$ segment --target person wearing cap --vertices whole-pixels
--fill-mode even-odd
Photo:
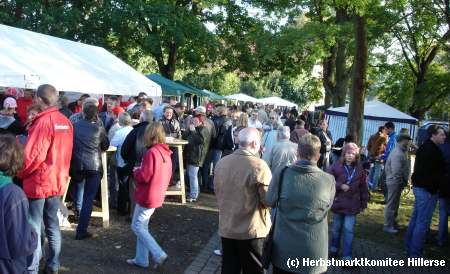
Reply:
[[[17,107],[17,103],[15,99],[12,97],[7,97],[3,102],[3,108],[0,112],[0,134],[5,134],[7,133],[15,135],[19,135],[24,133],[24,130],[20,122],[15,116]]]
[[[114,116],[114,121],[113,125],[110,129],[108,133],[108,136],[109,140],[112,140],[114,136],[114,135],[118,130],[122,128],[122,126],[119,120],[120,113],[121,114],[125,112],[125,111],[122,107],[118,106],[115,106],[112,111]]]
[[[187,116],[185,113],[186,107],[184,103],[176,103],[174,107],[174,112],[175,120],[176,118],[179,122],[181,129],[181,130],[185,130],[185,120]]]
[[[407,186],[410,176],[410,163],[408,155],[408,151],[411,139],[411,137],[407,134],[401,134],[396,137],[397,144],[390,154],[385,164],[386,184],[388,195],[384,213],[384,226],[383,230],[388,233],[397,233],[398,231],[396,227],[396,220],[398,212],[400,200],[402,190]]]
[[[198,172],[200,167],[203,166],[208,150],[211,137],[208,129],[204,125],[205,113],[196,113],[188,129],[183,134],[183,138],[189,141],[185,148],[185,152],[187,165],[187,171],[189,179],[190,187],[190,194],[187,202],[195,202],[198,198],[199,193]]]
[[[82,94],[79,99],[73,102],[68,104],[68,108],[72,111],[73,114],[82,112],[82,106],[85,100],[86,99],[90,97],[90,95],[88,94]]]
[[[356,220],[356,215],[363,211],[367,206],[369,196],[367,182],[367,176],[360,160],[360,148],[354,143],[348,143],[343,147],[341,160],[335,163],[329,168],[328,172],[335,177],[336,185],[336,192],[332,208],[333,215],[332,228],[332,238],[330,246],[330,253],[331,257],[335,257],[339,249],[341,241],[341,236],[343,237],[342,256],[343,260],[352,260],[352,247],[354,235],[354,228]]]
[[[110,96],[106,101],[106,110],[98,114],[99,117],[105,127],[107,134],[113,125],[115,120],[115,116],[113,110],[118,104],[117,97],[113,96]]]

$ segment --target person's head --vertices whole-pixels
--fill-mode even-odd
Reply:
[[[124,127],[125,126],[130,126],[132,124],[132,120],[130,114],[126,112],[122,112],[118,117],[119,125]]]
[[[201,115],[206,116],[206,108],[202,106],[198,106],[198,107],[194,109],[195,116],[196,115]]]
[[[83,109],[84,109],[86,105],[92,104],[96,106],[98,109],[99,103],[99,102],[96,98],[90,97],[88,98],[86,98],[83,103],[82,108]]]
[[[388,135],[395,131],[395,124],[392,122],[390,121],[385,123],[385,128],[386,132]]]
[[[218,117],[219,116],[227,116],[228,110],[225,106],[221,105],[222,106],[218,106],[216,109]]]
[[[353,135],[349,134],[345,136],[344,140],[344,144],[349,143],[354,143],[355,141],[355,137]]]
[[[272,111],[269,115],[269,121],[271,125],[275,127],[276,126],[278,125],[278,116],[276,112]]]
[[[142,112],[141,113],[139,118],[140,122],[149,122],[149,123],[153,121],[153,112],[150,110],[146,110]]]
[[[112,112],[113,113],[115,118],[117,119],[121,113],[125,112],[125,111],[122,107],[118,106],[114,106],[116,107],[113,107]]]
[[[88,121],[93,122],[97,120],[98,111],[98,107],[93,104],[84,104],[83,111],[83,115],[84,119]]]
[[[378,133],[387,133],[385,132],[386,130],[384,126],[380,126],[378,129]]]
[[[42,106],[38,104],[32,104],[34,105],[30,105],[27,109],[27,123],[31,122],[37,114],[38,114],[43,111]]]
[[[396,140],[398,145],[405,150],[406,149],[407,149],[410,144],[412,139],[409,135],[410,134],[401,133],[397,136]]]
[[[251,114],[251,118],[254,122],[255,121],[257,120],[259,115],[258,116],[258,111],[256,110],[252,110]]]
[[[248,122],[249,118],[247,113],[243,112],[239,117],[239,118],[236,124],[237,127],[244,127],[244,128],[248,127]]]
[[[157,122],[153,122],[155,123],[150,123],[146,128],[144,135],[144,142],[146,147],[149,148],[157,144],[164,144],[165,142],[165,134],[164,129],[161,123]]]
[[[169,103],[171,106],[175,106],[177,103],[176,97],[170,97]]]
[[[290,128],[287,126],[283,126],[279,128],[278,127],[277,134],[277,139],[278,141],[285,140],[289,140],[290,138]]]
[[[58,103],[60,108],[67,108],[69,103],[69,100],[67,96],[64,96],[63,95],[59,96],[59,98]]]
[[[301,120],[297,120],[296,123],[295,128],[298,129],[304,129],[305,127],[305,121],[300,119]]]
[[[152,109],[153,101],[154,100],[150,97],[146,97],[141,100],[141,106],[142,110]]]
[[[196,115],[192,120],[192,124],[196,127],[203,125],[203,121],[205,116],[201,115]]]
[[[183,115],[185,113],[186,109],[186,108],[185,104],[181,103],[177,103],[175,106],[175,110],[178,115]],[[205,112],[206,114],[206,110],[205,108]]]
[[[85,100],[86,99],[90,97],[90,95],[88,94],[83,94],[83,96],[82,94],[78,100],[77,99],[77,103],[79,106],[83,106],[82,105]]]
[[[318,124],[319,128],[323,130],[324,131],[326,131],[328,128],[328,124],[326,120],[320,120]]]
[[[3,102],[3,106],[2,113],[3,115],[12,116],[16,113],[17,108],[17,104],[16,100],[12,97],[7,97]]]
[[[8,176],[13,177],[22,169],[23,165],[23,150],[21,146],[16,140],[15,136],[8,134],[2,134],[0,137],[0,171],[4,173],[4,174]]]
[[[321,144],[320,139],[316,136],[308,133],[308,134],[303,135],[300,139],[298,145],[298,155],[301,160],[305,160],[309,161],[313,163],[317,163],[319,161],[320,157],[320,152]]]
[[[129,103],[132,104],[136,102],[137,102],[138,98],[137,96],[130,96],[128,100]]]
[[[140,92],[137,97],[137,102],[140,103],[141,103],[143,99],[147,97],[147,94],[144,92]]]
[[[44,109],[55,106],[57,104],[58,98],[58,92],[54,86],[48,84],[44,84],[39,86],[36,93],[36,103],[41,104]]]
[[[106,108],[107,112],[112,113],[113,113],[113,109],[117,106],[119,105],[117,97],[113,96],[109,97],[106,101]]]
[[[348,165],[354,165],[359,161],[360,157],[360,149],[355,143],[349,142],[351,143],[346,143],[342,149],[342,162]]]
[[[249,151],[254,154],[256,154],[259,152],[261,144],[261,135],[259,131],[257,129],[253,128],[245,128],[240,131],[238,136],[239,142],[240,147]]]
[[[446,135],[443,127],[436,125],[432,125],[428,127],[427,132],[430,139],[432,141],[437,145],[441,145],[445,143]]]
[[[173,118],[173,108],[169,106],[165,106],[167,107],[164,107],[163,112],[165,119],[170,120]]]
[[[234,111],[232,115],[233,124],[236,125],[237,125],[238,122],[241,115],[241,112],[239,111]]]

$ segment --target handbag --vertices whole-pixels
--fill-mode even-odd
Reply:
[[[272,259],[273,241],[274,233],[274,229],[276,221],[276,217],[278,213],[278,208],[275,212],[272,224],[269,232],[265,240],[263,245],[263,249],[261,258],[261,262],[262,266],[264,269],[268,269],[270,266]],[[278,200],[279,202],[282,185],[284,172],[289,167],[285,166],[281,172],[280,176],[280,180],[278,192]],[[277,209],[278,207],[278,201],[277,203]]]

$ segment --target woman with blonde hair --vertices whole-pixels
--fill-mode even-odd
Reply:
[[[134,176],[136,183],[135,198],[136,204],[131,226],[133,231],[137,237],[136,252],[135,258],[127,260],[127,263],[133,265],[141,267],[148,267],[149,263],[149,252],[151,255],[154,269],[158,268],[168,257],[149,232],[148,227],[149,221],[156,208],[161,207],[164,201],[166,192],[172,175],[172,170],[171,151],[165,143],[165,135],[163,126],[158,122],[149,124],[145,130],[144,139],[145,144],[148,149],[144,156],[141,166],[134,169]]]

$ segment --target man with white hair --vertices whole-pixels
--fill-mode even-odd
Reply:
[[[239,133],[239,142],[240,148],[232,154],[225,157],[219,161],[215,170],[214,182],[219,211],[219,234],[222,240],[223,257],[222,264],[222,273],[249,273],[256,274],[265,272],[260,264],[264,240],[268,233],[271,225],[269,208],[266,206],[265,197],[272,175],[267,163],[258,157],[261,144],[261,134],[256,128],[244,128]]]
[[[282,167],[289,166],[294,163],[297,159],[297,145],[290,141],[290,128],[287,126],[283,126],[278,129],[277,134],[277,142],[272,148],[266,160],[273,174],[278,168]]]
[[[92,97],[87,97],[89,98],[84,99],[82,104],[81,111],[77,113],[72,114],[69,119],[72,124],[74,124],[79,121],[83,119],[83,111],[82,111],[85,106],[89,104],[93,104],[97,106],[98,108],[99,102],[96,98]]]

